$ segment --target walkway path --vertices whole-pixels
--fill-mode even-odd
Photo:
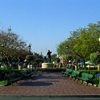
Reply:
[[[13,95],[20,96],[78,96],[76,95],[80,96],[83,95],[81,96],[96,95],[100,95],[100,88],[89,85],[90,86],[86,86],[86,83],[81,84],[80,80],[79,82],[69,79],[66,77],[62,77],[61,73],[36,73],[38,74],[33,77],[33,78],[25,80],[22,80],[21,83],[19,81],[17,85],[16,83],[12,84],[15,86],[1,86],[0,89],[0,95],[11,95],[15,96]]]

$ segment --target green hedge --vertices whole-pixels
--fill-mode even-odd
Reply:
[[[91,74],[94,75],[98,73],[100,73],[100,70],[78,70],[78,71]],[[94,84],[98,85],[99,83],[99,78],[95,77],[94,78],[92,82]]]
[[[4,80],[6,75],[8,74],[15,73],[13,72],[18,73],[21,71],[19,70],[6,69],[3,69],[1,70],[0,68],[0,75],[2,78],[2,80]]]
[[[0,80],[0,85],[2,85],[7,84],[7,80],[2,80],[1,82]]]
[[[91,74],[96,75],[94,74],[100,73],[100,70],[78,70],[78,71]]]
[[[59,68],[45,68],[41,69],[36,69],[37,71],[48,72],[58,72],[65,71],[65,69]]]

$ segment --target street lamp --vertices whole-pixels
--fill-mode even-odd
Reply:
[[[76,64],[76,60],[75,58],[73,62],[71,59],[72,65],[73,67],[73,63],[75,65],[73,69],[78,70],[78,68]],[[72,50],[71,50],[74,54],[78,55],[79,54],[75,54],[77,53],[75,52]],[[70,48],[68,47],[70,46],[66,45],[66,49]]]
[[[31,45],[30,43],[28,47],[29,49],[29,55],[30,53]]]
[[[68,45],[66,45],[66,49],[68,49]]]
[[[66,45],[66,49],[70,48],[68,47],[70,46]],[[71,60],[72,64],[73,66],[73,62]]]

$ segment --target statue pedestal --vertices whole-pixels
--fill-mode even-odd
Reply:
[[[53,64],[51,63],[42,63],[42,68],[53,68]]]

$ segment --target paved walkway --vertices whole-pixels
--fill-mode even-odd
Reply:
[[[16,95],[14,96],[36,96],[34,97],[39,96],[58,96],[56,97],[61,96],[87,96],[92,95],[90,96],[96,95],[94,96],[98,95],[99,97],[100,93],[100,88],[89,85],[90,86],[86,86],[86,83],[81,84],[81,81],[78,82],[67,78],[68,77],[62,77],[61,73],[37,73],[37,75],[35,75],[35,76],[31,78],[26,80],[22,80],[21,83],[19,81],[18,84],[14,83],[12,87],[11,85],[9,86],[1,86],[0,89],[0,96],[8,95],[12,96]]]

